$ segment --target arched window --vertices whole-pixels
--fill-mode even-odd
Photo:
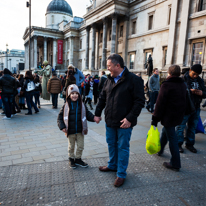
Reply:
[[[52,15],[52,24],[54,24],[54,15]]]

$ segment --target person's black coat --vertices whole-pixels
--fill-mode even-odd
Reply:
[[[202,96],[196,95],[191,92],[190,93],[191,98],[194,104],[195,108],[200,108],[200,104],[202,101],[202,99],[206,98],[206,88],[205,88],[203,79],[198,76],[197,79],[196,79],[199,84],[199,90],[202,90],[203,94]],[[189,90],[192,89],[191,84],[192,80],[189,76],[189,72],[190,71],[186,72],[183,78],[187,85],[187,87]],[[187,110],[186,113],[188,114]]]
[[[159,94],[157,99],[155,108],[154,113],[152,117],[153,122],[157,122],[161,121],[161,124],[166,127],[174,127],[181,124],[182,121],[185,113],[186,107],[186,86],[182,78],[178,77],[168,77],[167,80],[162,83]]]
[[[102,90],[105,82],[107,78],[106,74],[105,76],[104,74],[100,79],[99,85],[98,88],[100,94]]]
[[[95,96],[99,96],[99,89],[98,91],[99,79],[98,81],[94,80],[93,87],[93,95]]]
[[[105,112],[105,120],[108,127],[115,127],[119,128],[123,123],[119,122],[125,118],[131,123],[131,128],[137,124],[137,119],[145,103],[144,90],[142,82],[140,78],[134,74],[129,72],[126,66],[122,76],[116,84],[115,83],[113,78],[109,75],[107,79],[104,84],[104,86],[99,98],[99,101],[96,108],[95,115],[96,116],[100,117],[103,109],[106,105]]]
[[[78,112],[77,109],[77,102],[73,102],[73,106],[71,102],[69,104],[70,111],[69,112],[69,117],[68,134],[67,132],[68,136],[70,134],[82,133],[82,125],[81,114],[81,110],[80,101],[78,101]],[[57,123],[60,130],[64,130],[62,129],[66,128],[63,118],[63,114],[64,108],[65,105],[64,104],[60,111],[57,119]],[[94,116],[87,108],[85,104],[86,112],[86,117],[88,121],[94,122]]]
[[[87,83],[86,81],[85,90],[85,95],[86,97],[89,93],[91,85],[90,87],[90,81],[88,81]]]
[[[10,75],[8,74],[4,74],[0,79],[0,85],[2,88],[2,94],[12,94],[16,93],[17,88],[16,79]]]

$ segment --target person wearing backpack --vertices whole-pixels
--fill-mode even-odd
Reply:
[[[25,79],[24,88],[27,104],[28,109],[28,113],[24,114],[27,115],[32,115],[32,107],[34,108],[35,112],[36,113],[40,112],[39,111],[36,105],[33,101],[34,91],[35,91],[35,87],[33,76],[31,72],[31,71],[27,70],[29,71],[26,71],[25,75]]]

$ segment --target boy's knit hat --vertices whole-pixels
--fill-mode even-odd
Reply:
[[[200,64],[196,64],[192,66],[191,69],[192,70],[197,73],[200,74],[201,74],[202,70],[202,66]]]
[[[70,96],[71,93],[74,92],[80,93],[79,90],[78,86],[74,84],[73,84],[69,86],[68,89],[68,94],[67,92],[68,96]]]

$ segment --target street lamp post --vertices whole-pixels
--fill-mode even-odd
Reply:
[[[28,1],[30,2],[26,2],[26,7],[29,7],[29,70],[31,70],[31,57],[30,59],[31,55],[31,0]]]

